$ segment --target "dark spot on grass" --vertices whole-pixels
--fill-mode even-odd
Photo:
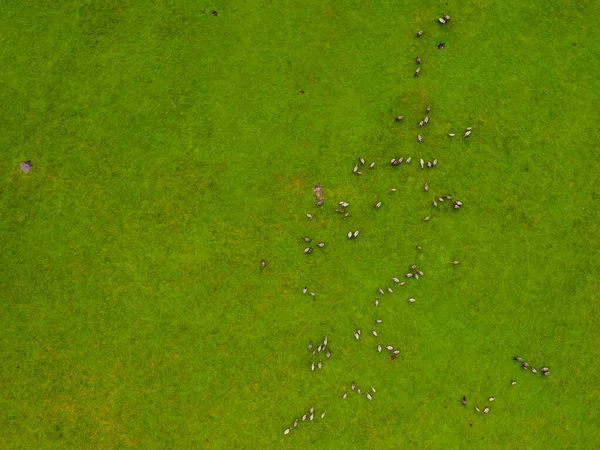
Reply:
[[[302,90],[300,90],[299,94],[302,95],[304,95],[305,92]]]

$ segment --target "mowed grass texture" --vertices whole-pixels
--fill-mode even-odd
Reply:
[[[0,448],[594,448],[600,446],[598,213],[599,147],[599,5],[594,2],[354,2],[165,2],[7,0],[0,8],[0,168],[1,297],[0,308]],[[318,344],[327,335],[332,356],[319,371],[310,371],[309,339]],[[390,286],[416,262],[426,275],[382,296],[375,289]],[[532,375],[511,359],[518,354],[535,367],[549,366],[551,376]],[[353,379],[363,390],[375,386],[372,402],[353,394],[342,400]],[[284,436],[283,431],[313,405],[318,416]],[[444,193],[465,204],[457,212],[446,202],[435,210],[431,199]],[[356,177],[351,170],[360,155],[377,166]],[[376,350],[377,342],[402,349],[397,361]],[[327,244],[305,256],[302,235]],[[311,189],[317,182],[323,186],[325,205],[318,209]],[[334,212],[340,200],[351,203],[347,220]],[[419,170],[418,158],[440,161],[434,170]],[[391,169],[389,159],[412,156],[412,163]],[[27,159],[35,166],[28,175],[14,169]],[[428,104],[432,106],[429,125],[418,130]],[[443,12],[453,17],[446,27],[435,22]],[[416,55],[422,58],[421,75],[414,77]],[[490,405],[489,415],[478,415],[473,408]],[[469,139],[460,137],[468,125],[474,129]],[[361,231],[356,241],[345,238],[353,230]],[[317,299],[301,293],[306,284]]]

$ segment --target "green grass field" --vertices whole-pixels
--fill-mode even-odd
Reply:
[[[6,0],[0,8],[0,218],[1,253],[0,352],[0,449],[245,448],[397,449],[402,448],[600,448],[600,282],[598,194],[600,178],[600,3],[592,1],[306,2],[232,1]],[[327,335],[332,358],[312,372],[308,341],[319,342]],[[375,288],[391,286],[416,262],[426,275],[381,296]],[[285,436],[282,432],[313,405],[317,416]],[[513,355],[552,372],[547,378],[522,370]],[[354,393],[341,399],[353,380],[364,390],[376,387],[372,402]],[[456,212],[447,201],[434,209],[432,198],[448,194],[465,205]],[[359,156],[377,165],[358,177],[351,172]],[[375,350],[378,342],[401,349],[397,360]],[[326,204],[316,208],[312,186],[322,184]],[[334,212],[340,200],[351,203],[347,220]],[[420,170],[418,159],[440,160],[435,170]],[[412,156],[412,164],[391,168],[389,159]],[[314,253],[305,256],[303,236],[313,237]],[[427,104],[432,106],[429,125],[419,129]],[[33,162],[32,172],[15,171],[25,159]],[[443,12],[453,17],[445,27],[435,21]],[[301,293],[305,284],[316,293],[316,302]],[[414,77],[416,55],[422,57],[421,75]],[[491,406],[488,415],[477,414],[473,407]],[[356,241],[345,238],[353,230],[361,230]]]

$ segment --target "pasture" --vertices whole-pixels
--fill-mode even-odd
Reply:
[[[600,6],[597,2],[517,1],[380,2],[216,1],[88,1],[6,0],[0,10],[0,169],[0,280],[0,447],[13,449],[84,448],[299,448],[349,449],[451,448],[596,448],[600,445],[599,336],[599,179]],[[327,337],[331,356],[318,371],[309,367],[320,359],[306,347]],[[521,368],[514,355],[552,372],[546,377]],[[284,436],[284,432],[314,404],[316,415]],[[376,349],[378,342],[402,350],[397,360]],[[364,390],[375,387],[371,402],[350,389],[353,380]],[[418,281],[403,277],[414,263],[425,273]],[[464,204],[456,211],[449,200],[434,206],[432,200],[444,194]],[[315,207],[314,184],[323,186],[324,205]],[[360,176],[351,173],[360,156],[367,160]],[[335,212],[341,201],[349,202],[347,219]],[[413,161],[391,168],[389,160],[401,156]],[[419,168],[420,159],[439,162],[434,169]],[[453,17],[445,26],[436,21],[443,12]],[[31,172],[20,171],[18,163],[31,160]],[[414,77],[417,55],[422,59],[420,76]],[[429,104],[429,124],[418,128]],[[356,240],[345,236],[359,229]]]

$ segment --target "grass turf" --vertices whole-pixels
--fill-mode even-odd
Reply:
[[[1,215],[0,446],[4,448],[494,448],[570,448],[599,445],[598,334],[598,180],[599,4],[592,2],[456,2],[304,2],[80,1],[7,0],[1,8]],[[426,276],[380,298],[380,308],[374,308],[375,288],[402,274],[417,262]],[[311,372],[307,343],[328,336],[332,356],[321,371]],[[284,436],[282,431],[313,404],[327,415]],[[521,370],[511,358],[516,354],[552,370],[546,379]],[[340,399],[352,380],[378,389],[372,402],[354,395]],[[462,210],[432,209],[432,195],[449,193],[464,203]],[[374,350],[377,342],[399,346],[403,353],[395,362]],[[350,173],[358,155],[378,164],[359,178]],[[303,234],[328,244],[304,256]],[[351,217],[344,221],[332,211],[341,199],[350,202]],[[390,158],[411,155],[414,163],[393,169],[385,164]],[[440,159],[437,169],[420,171],[415,163],[418,158]],[[312,186],[322,183],[326,205],[315,209]],[[486,417],[473,412],[491,396],[497,397]],[[28,174],[14,172],[18,162],[31,159],[35,168]],[[432,104],[430,125],[418,131],[427,104]],[[448,139],[446,132],[460,133],[472,125],[472,137]],[[434,22],[442,11],[454,17],[447,27]],[[423,58],[421,76],[413,78],[415,56]],[[317,293],[316,302],[300,293],[304,284]],[[357,241],[346,240],[346,232],[360,229]],[[364,332],[360,341],[351,336],[357,327]]]

